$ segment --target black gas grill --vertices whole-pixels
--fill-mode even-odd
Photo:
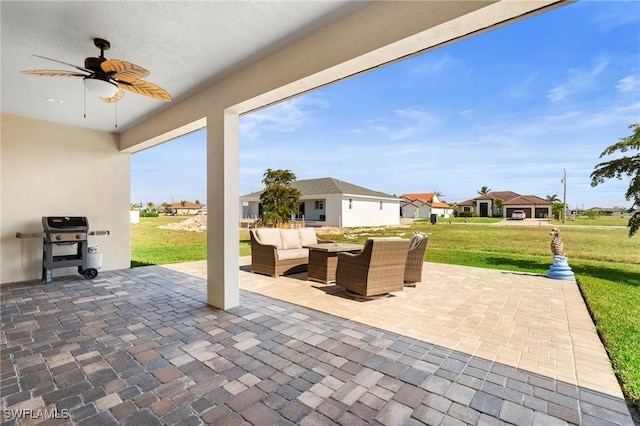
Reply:
[[[34,238],[41,238],[43,242],[42,278],[48,285],[52,280],[52,269],[77,266],[78,273],[89,279],[93,279],[98,275],[98,271],[102,266],[102,255],[96,247],[88,247],[88,236],[109,235],[110,231],[106,230],[94,231],[89,231],[88,218],[80,216],[43,216],[42,220],[43,232],[29,233],[17,232],[16,237],[21,239]],[[59,246],[73,247],[76,252],[69,253],[68,249],[62,254],[54,255],[54,248]]]
[[[42,279],[47,283],[52,282],[52,269],[57,268],[78,266],[78,273],[89,279],[94,279],[98,274],[98,270],[101,266],[101,254],[97,254],[97,249],[88,247],[88,235],[105,235],[110,231],[89,232],[88,218],[79,216],[44,216],[42,222],[44,231],[43,246],[43,258]],[[54,255],[54,246],[68,246],[77,245],[75,253],[70,254]],[[99,255],[99,265],[94,261],[89,261],[90,254]]]
[[[42,222],[45,236],[44,237],[46,242],[51,243],[56,243],[75,242],[86,241],[89,227],[87,217],[63,217],[53,216],[51,217],[42,217]]]

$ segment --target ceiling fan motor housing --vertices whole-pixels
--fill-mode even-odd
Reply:
[[[101,64],[106,61],[106,58],[102,57],[87,57],[84,62],[84,67],[98,74],[100,73],[105,74],[101,67]]]

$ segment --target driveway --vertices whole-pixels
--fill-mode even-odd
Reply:
[[[520,226],[534,226],[538,227],[547,226],[552,226],[547,219],[541,219],[527,218],[523,220],[517,220],[505,219],[499,222],[494,223],[494,225],[506,225],[511,226],[515,225]]]

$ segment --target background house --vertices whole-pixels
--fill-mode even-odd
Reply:
[[[180,202],[175,202],[166,207],[165,211],[170,212],[177,215],[194,215],[205,210],[206,210],[206,206],[201,204],[185,200]]]
[[[520,210],[524,211],[527,218],[547,219],[552,216],[552,202],[546,199],[533,195],[521,195],[511,191],[492,191],[471,199],[458,203],[458,212],[474,213],[477,217],[499,217],[510,218],[514,210]]]
[[[625,209],[620,208],[616,207],[610,208],[597,207],[593,207],[587,210],[588,211],[593,211],[597,212],[597,214],[609,216],[623,216],[625,212]]]
[[[323,178],[293,181],[292,186],[299,190],[301,194],[297,219],[303,219],[309,224],[315,224],[319,226],[333,226],[346,227],[369,226],[398,225],[400,214],[400,199],[394,196],[365,188],[333,178]],[[241,218],[260,218],[261,212],[260,195],[262,191],[240,196],[240,204]]]
[[[449,204],[439,200],[437,193],[402,194],[401,210],[402,218],[430,218],[432,214],[436,214],[440,217],[451,217],[453,210]]]

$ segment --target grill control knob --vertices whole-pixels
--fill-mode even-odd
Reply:
[[[82,235],[80,234],[76,234],[75,238],[78,240],[82,239]]]
[[[55,236],[56,241],[57,240],[61,240],[63,239],[62,235],[59,234]]]

